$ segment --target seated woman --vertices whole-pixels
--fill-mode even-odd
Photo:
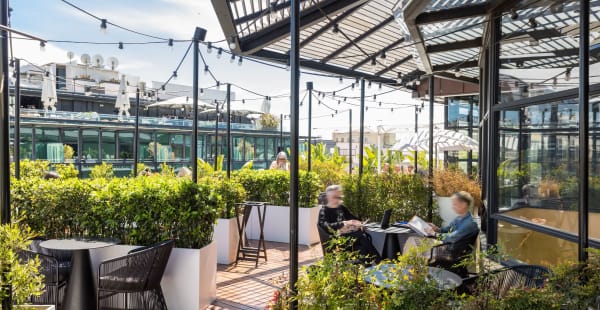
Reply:
[[[279,152],[277,155],[276,160],[272,162],[270,166],[270,170],[279,170],[288,171],[290,170],[290,166],[287,160],[287,156],[285,152]]]
[[[355,239],[351,249],[358,251],[363,257],[375,257],[376,260],[379,260],[379,256],[376,250],[371,243],[369,236],[362,230],[362,223],[357,217],[350,213],[348,209],[342,205],[342,188],[338,185],[332,185],[326,188],[327,201],[327,205],[320,210],[318,224],[320,228],[331,233],[337,232],[342,235],[351,237]]]

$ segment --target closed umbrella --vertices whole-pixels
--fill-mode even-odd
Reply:
[[[127,84],[125,75],[122,75],[115,105],[115,108],[119,110],[118,114],[120,118],[120,116],[125,115],[128,117],[130,116],[129,110],[130,108],[130,102],[129,95],[127,91]]]
[[[48,70],[43,74],[42,85],[41,101],[45,110],[48,111],[48,110],[57,111],[55,106],[57,99],[56,83]]]

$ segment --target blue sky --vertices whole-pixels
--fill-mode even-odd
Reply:
[[[190,39],[196,26],[207,29],[207,41],[218,41],[224,38],[210,0],[112,0],[96,1],[70,0],[75,4],[111,22],[146,33],[162,37],[178,39]],[[58,43],[48,44],[45,52],[41,52],[37,43],[23,40],[13,40],[14,55],[39,64],[51,62],[68,62],[67,51],[75,52],[77,58],[83,53],[102,55],[105,59],[111,56],[118,57],[120,64],[118,70],[128,74],[137,75],[146,81],[164,81],[171,75],[189,43],[176,43],[172,49],[165,44],[149,45],[125,45],[123,50],[118,49],[117,44],[101,45]],[[106,35],[100,31],[100,22],[78,11],[59,0],[13,0],[10,5],[13,9],[11,21],[12,27],[47,39],[98,42],[145,42],[153,40],[109,26]],[[288,71],[244,61],[242,66],[230,63],[227,55],[218,60],[215,52],[209,54],[201,47],[209,65],[221,83],[231,82],[262,94],[273,96],[288,93],[290,84]],[[370,109],[365,114],[366,124],[374,128],[380,123],[387,129],[396,128],[402,131],[414,127],[414,109],[397,109],[393,111]],[[333,130],[344,130],[348,124],[347,113],[334,116],[313,119],[314,132],[327,138]],[[352,79],[346,79],[342,85],[337,78],[321,78],[303,74],[301,84],[303,90],[307,81],[313,81],[316,89],[327,91],[338,89],[351,83]],[[176,83],[190,85],[192,80],[192,59],[190,55],[178,73]],[[416,103],[407,92],[399,91],[377,97],[384,102]],[[289,99],[282,98],[272,101],[272,113],[289,113]],[[332,112],[314,103],[313,116],[328,115]],[[435,123],[442,122],[443,106],[436,104]],[[201,87],[215,84],[208,76],[201,74],[200,79]],[[236,99],[255,98],[255,95],[237,91]],[[368,97],[385,90],[374,87],[366,91]],[[354,106],[354,126],[358,126],[359,109]],[[420,121],[423,125],[429,119],[426,111],[420,114]],[[300,126],[302,135],[307,133],[307,121],[303,120]],[[306,118],[308,112],[305,104],[301,109],[301,117]],[[344,93],[350,96],[358,96],[358,89]],[[341,104],[339,111],[353,107]],[[338,103],[326,102],[330,105]]]

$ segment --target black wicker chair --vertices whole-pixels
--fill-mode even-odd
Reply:
[[[449,270],[456,273],[462,277],[466,277],[468,273],[466,267],[466,266],[459,264],[464,258],[472,253],[475,248],[478,235],[479,235],[479,230],[453,243],[445,243],[432,247],[428,263],[429,265]]]
[[[24,250],[18,252],[19,258],[23,263],[33,259],[38,258],[40,262],[40,272],[44,277],[44,288],[43,293],[39,296],[32,296],[28,299],[28,303],[36,305],[46,305],[50,304],[55,306],[58,310],[62,304],[62,300],[64,296],[67,283],[67,279],[60,276],[59,269],[59,262],[57,258],[44,254],[28,250]]]
[[[493,271],[489,273],[469,278],[463,280],[464,291],[473,294],[479,292],[486,292],[491,293],[493,298],[503,298],[510,289],[519,288],[542,288],[552,272],[546,267],[534,265],[515,265],[517,266],[508,267]]]
[[[98,275],[98,290],[97,309],[167,309],[166,304],[160,283],[174,244],[174,240],[167,240],[152,246],[132,250],[125,256],[105,261],[100,264]]]
[[[318,224],[317,223],[317,228],[319,235],[320,240],[323,253],[324,254],[328,252],[329,250],[328,246],[329,242],[332,238],[332,234]]]

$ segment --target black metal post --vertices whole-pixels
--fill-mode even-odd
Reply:
[[[277,152],[281,152],[284,151],[283,132],[283,114],[280,114],[280,128],[279,145],[279,151]]]
[[[230,177],[232,164],[231,162],[232,158],[231,129],[231,84],[228,83],[227,86],[227,176],[228,180]]]
[[[312,149],[312,98],[313,82],[307,82],[307,90],[309,91],[308,112],[308,149],[307,170],[311,171]]]
[[[197,139],[198,131],[198,94],[199,90],[198,86],[199,82],[199,45],[201,41],[203,41],[206,35],[206,30],[198,27],[196,27],[193,39],[193,50],[194,54],[193,61],[193,85],[192,89],[193,93],[193,115],[192,134],[191,149],[192,173],[192,180],[197,183],[197,149],[198,143]]]
[[[217,171],[217,164],[219,153],[219,118],[220,114],[219,103],[218,101],[215,101],[216,108],[215,109],[216,113],[215,128],[215,136],[214,143],[215,141],[214,161],[214,170]]]
[[[469,109],[468,124],[468,133],[470,138],[474,137],[473,136],[473,118],[474,106],[473,97],[471,96],[469,100],[470,110]],[[473,174],[472,173],[473,159],[473,151],[469,149],[468,153],[467,170],[469,175]]]
[[[20,80],[20,59],[14,59],[15,73],[16,77],[15,84],[15,89],[14,93],[15,99],[15,104],[14,111],[15,115],[14,128],[13,160],[15,164],[15,176],[18,180],[20,177],[20,105],[21,101]]]
[[[361,78],[361,82],[360,105],[360,116],[359,139],[359,176],[362,176],[363,170],[364,145],[364,124],[365,102],[365,80]]]
[[[296,295],[297,290],[296,285],[298,278],[298,228],[299,172],[299,158],[298,154],[299,148],[299,97],[300,65],[299,57],[300,51],[299,47],[300,33],[300,4],[301,0],[291,0],[290,9],[290,58],[291,74],[290,78],[291,82],[290,89],[290,116],[291,120],[290,127],[291,144],[290,153],[290,241],[290,276],[289,278],[292,298]],[[290,303],[290,309],[295,310],[298,306],[297,301],[292,299]]]
[[[429,88],[428,92],[429,98],[429,189],[428,212],[428,220],[432,222],[433,214],[433,188],[432,184],[433,172],[433,158],[434,144],[433,139],[434,131],[434,101],[435,97],[434,92],[434,77],[432,74],[429,78]]]
[[[589,201],[588,191],[589,181],[589,84],[589,27],[590,1],[584,0],[580,0],[580,15],[579,22],[580,34],[579,38],[580,42],[579,51],[579,151],[579,173],[579,203],[578,207],[579,211],[579,237],[578,256],[580,261],[586,261],[588,257],[587,252],[589,245],[588,227],[589,223],[589,209],[588,205]]]
[[[349,174],[352,174],[353,167],[352,148],[352,109],[349,109],[349,135],[348,139],[349,147],[348,151],[349,165]]]
[[[0,70],[2,73],[2,80],[0,102],[0,201],[1,219],[0,224],[10,224],[11,220],[10,209],[10,141],[9,134],[10,130],[9,103],[9,89],[8,42],[8,31],[2,29],[0,43]],[[8,13],[9,9],[8,0],[2,0],[0,7],[0,24],[7,27],[8,25]],[[9,297],[5,298],[2,302],[2,309],[7,310],[11,309],[11,288],[9,283],[6,279],[2,279]],[[7,270],[0,270],[0,276],[4,277]],[[4,268],[11,268],[8,266],[1,266]]]
[[[418,118],[419,110],[418,106],[415,106],[415,135],[418,135]],[[414,170],[413,170],[415,174],[417,173],[418,165],[418,149],[415,149],[414,154]]]
[[[138,175],[138,167],[137,169],[139,158],[139,117],[140,95],[140,87],[138,86],[136,90],[136,105],[135,118],[134,141],[133,151],[134,155],[133,154],[134,159],[133,174],[134,177]]]

